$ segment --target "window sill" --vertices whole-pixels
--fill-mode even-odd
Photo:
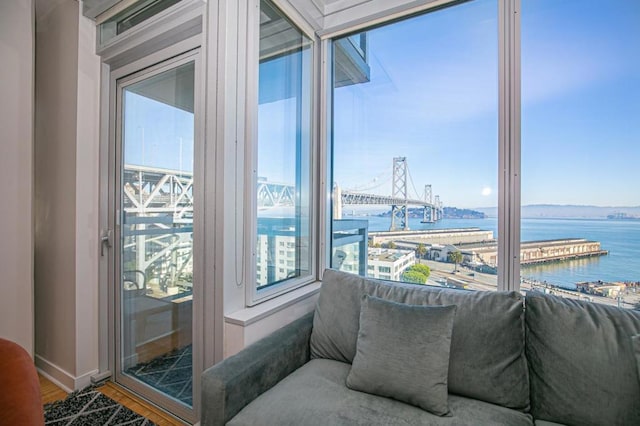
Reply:
[[[246,327],[254,323],[269,317],[286,308],[296,304],[304,300],[317,294],[320,290],[321,282],[317,281],[299,288],[254,306],[243,309],[232,313],[225,316],[225,322],[231,324],[240,325],[238,326]]]

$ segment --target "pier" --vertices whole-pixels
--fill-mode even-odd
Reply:
[[[520,261],[521,265],[530,265],[560,261],[590,257],[608,255],[608,251],[601,249],[600,242],[577,238],[549,240],[522,242],[520,249]],[[490,245],[492,246],[469,247],[483,262],[495,265],[495,260],[497,257],[497,245]]]
[[[456,250],[462,252],[465,263],[477,263],[493,267],[497,267],[497,244],[492,231],[478,228],[458,228],[454,229],[410,231],[374,232],[369,233],[370,245],[384,245],[393,242],[398,248],[415,249],[421,244],[427,249],[426,258],[434,260],[446,259],[449,252]],[[601,248],[600,242],[579,238],[559,239],[521,242],[520,257],[521,265],[530,265],[590,257],[608,255],[608,251]]]
[[[448,244],[459,245],[467,243],[490,242],[495,242],[493,232],[489,230],[484,230],[474,227],[467,228],[457,228],[409,231],[391,231],[369,232],[370,243],[373,245],[380,244],[385,244],[391,241],[402,246],[402,243],[415,244],[421,243],[426,245],[443,244]]]

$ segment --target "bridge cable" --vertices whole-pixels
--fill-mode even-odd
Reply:
[[[409,177],[410,182],[415,194],[416,198],[414,199],[419,200],[421,199],[421,198],[416,188],[413,180],[411,175],[409,167],[407,167],[407,173]],[[408,196],[407,198],[409,198]]]
[[[373,177],[372,180],[362,185],[356,185],[349,188],[345,188],[345,190],[353,192],[363,192],[378,188],[386,184],[391,180],[392,176],[389,172],[389,170],[386,170]]]

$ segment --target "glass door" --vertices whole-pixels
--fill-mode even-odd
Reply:
[[[116,263],[115,267],[116,361],[116,381],[181,417],[192,417],[194,365],[193,359],[194,277],[194,162],[196,105],[195,99],[196,55],[195,53],[118,80],[117,90],[116,197]]]

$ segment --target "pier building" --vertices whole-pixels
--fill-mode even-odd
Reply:
[[[450,251],[460,251],[463,256],[463,263],[476,263],[496,267],[498,256],[498,248],[492,231],[475,228],[461,228],[457,229],[384,232],[369,232],[370,245],[394,243],[397,248],[404,249],[416,250],[419,244],[423,244],[427,250],[426,258],[433,260],[447,261]],[[562,239],[521,242],[520,251],[521,265],[527,265],[596,256],[607,255],[608,251],[601,248],[600,242],[588,240],[583,238],[568,238]]]
[[[485,230],[475,227],[467,228],[436,229],[432,230],[400,231],[391,231],[369,232],[370,245],[385,244],[392,241],[400,246],[403,242],[412,245],[416,245],[420,243],[427,245],[433,245],[437,244],[444,245],[459,245],[467,243],[490,242],[495,242],[493,231],[489,230]]]
[[[520,255],[521,265],[527,265],[587,257],[599,256],[608,254],[608,250],[602,250],[600,242],[579,238],[567,238],[569,239],[548,240],[521,242]],[[493,266],[497,266],[497,244],[493,243],[489,244],[479,243],[470,245],[463,245],[459,247],[461,250],[472,251],[480,262]]]

